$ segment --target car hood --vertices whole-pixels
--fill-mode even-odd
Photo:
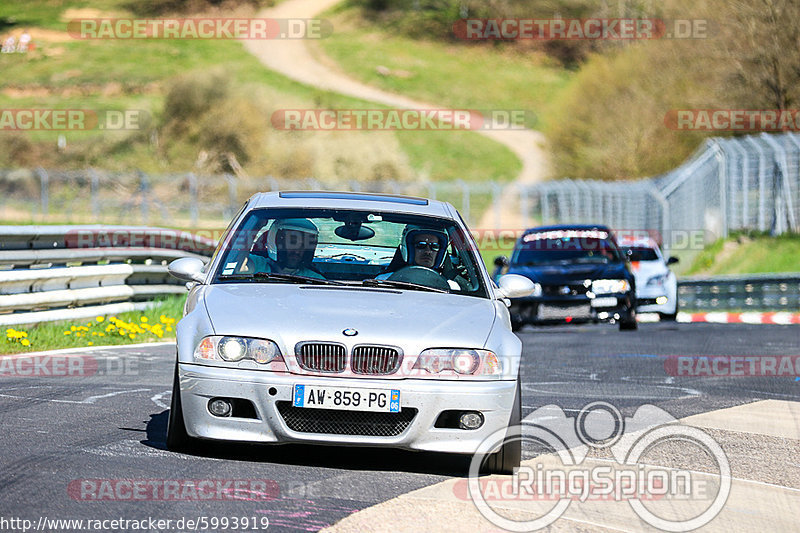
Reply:
[[[636,279],[637,285],[641,285],[647,282],[652,276],[667,274],[669,270],[663,261],[659,260],[655,261],[640,261],[631,263],[631,268]]]
[[[495,309],[491,299],[428,292],[325,286],[307,286],[284,284],[261,284],[250,283],[215,285],[209,286],[204,300],[215,333],[219,335],[235,335],[273,339],[290,351],[297,342],[311,340],[340,342],[351,345],[369,343],[396,345],[407,351],[435,347],[484,347],[495,319]],[[351,337],[343,335],[343,330],[353,328],[359,333]]]
[[[542,265],[532,266],[512,265],[507,272],[525,276],[538,283],[549,285],[582,281],[588,279],[594,280],[599,279],[619,279],[628,277],[624,263],[609,263],[607,264],[576,264],[554,265]]]

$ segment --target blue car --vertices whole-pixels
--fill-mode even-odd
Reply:
[[[503,257],[496,258],[494,277],[506,274],[519,274],[532,280],[535,284],[534,294],[526,297],[512,299],[510,311],[513,330],[518,330],[526,324],[589,322],[617,322],[621,330],[637,330],[635,281],[627,254],[620,249],[611,230],[603,225],[556,225],[539,227],[526,230],[516,243],[510,259]]]

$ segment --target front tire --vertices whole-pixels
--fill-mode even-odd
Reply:
[[[636,319],[636,315],[635,311],[631,310],[626,316],[620,320],[619,325],[619,331],[632,330],[638,330],[638,323]]]
[[[191,450],[194,443],[194,439],[188,435],[185,426],[181,402],[179,376],[177,362],[176,364],[174,375],[172,395],[167,428],[166,445],[168,450],[175,452],[186,452]]]
[[[508,441],[508,434],[500,450],[486,457],[483,464],[485,473],[492,474],[510,475],[514,473],[514,468],[519,468],[521,460],[522,442],[520,438],[516,438],[512,441]],[[508,427],[512,428],[520,425],[522,417],[521,400],[521,377],[518,376],[515,398],[510,417]]]
[[[662,321],[672,321],[672,322],[676,321],[679,308],[677,298],[676,296],[675,305],[675,309],[673,313],[659,313],[660,319]]]

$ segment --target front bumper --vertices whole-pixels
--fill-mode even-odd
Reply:
[[[662,287],[646,287],[637,291],[637,311],[643,313],[674,313],[676,308],[676,303],[673,298],[669,298],[666,290]],[[665,303],[659,304],[656,300],[662,298],[668,298]]]
[[[507,427],[516,391],[516,381],[469,381],[421,379],[392,380],[370,379],[353,379],[296,375],[253,370],[222,368],[180,362],[179,375],[183,413],[187,432],[192,437],[220,440],[271,443],[285,443],[289,442],[340,445],[390,447],[413,450],[469,454],[474,453],[481,441],[499,429]],[[400,389],[401,408],[416,408],[416,414],[407,427],[397,436],[350,435],[300,432],[290,429],[277,407],[277,402],[291,402],[295,384],[386,389]],[[480,411],[484,418],[483,426],[474,430],[434,428],[437,419],[444,410],[465,410]],[[255,418],[217,417],[208,412],[208,401],[214,397],[234,398],[251,402],[255,409]]]
[[[574,295],[559,297],[552,296],[530,297],[513,299],[510,311],[512,315],[512,320],[522,323],[545,324],[572,322],[599,322],[625,318],[630,314],[634,306],[634,302],[630,292],[623,293],[598,295],[595,299],[582,295]],[[610,301],[601,305],[595,305],[602,300]],[[563,309],[563,313],[551,312]]]

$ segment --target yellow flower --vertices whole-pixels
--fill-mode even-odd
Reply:
[[[105,333],[101,332],[100,331],[97,335],[101,337],[105,336]]]
[[[132,333],[130,335],[129,333],[129,337],[132,339],[135,339],[135,335]]]
[[[75,325],[71,326],[70,330],[74,332],[75,331],[77,331],[77,326],[73,326]]]
[[[19,332],[21,336],[22,337],[24,338],[28,336],[26,332]]]
[[[170,326],[167,326],[166,331],[170,332],[174,329]]]
[[[140,316],[140,321],[143,322],[147,322],[148,320],[146,316],[142,316],[141,318]]]
[[[94,344],[94,343],[90,341],[89,343],[88,341],[88,345],[91,346]]]
[[[66,335],[71,335],[72,332],[70,331],[64,331],[63,334]]]
[[[99,323],[104,321],[104,317],[102,316],[97,316],[96,319],[97,322]]]
[[[30,345],[30,341],[27,339],[23,339],[21,342],[22,345],[24,346],[28,346]]]

